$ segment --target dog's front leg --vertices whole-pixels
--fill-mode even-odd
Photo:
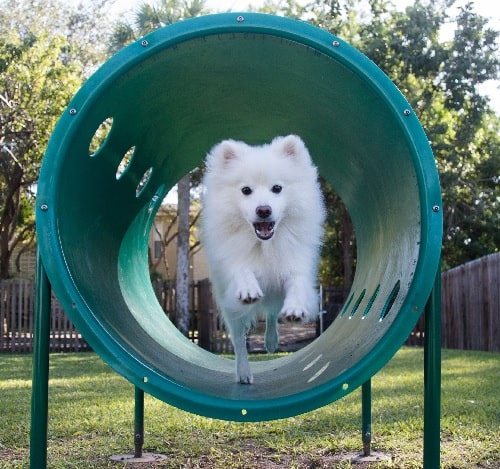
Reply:
[[[246,336],[255,317],[255,313],[253,304],[263,297],[263,293],[255,276],[250,269],[245,268],[240,270],[233,272],[224,298],[224,318],[230,334],[233,345],[236,358],[236,364],[237,382],[244,384],[253,384],[253,378],[248,360],[248,355],[246,341]]]
[[[249,269],[244,268],[240,271],[235,273],[236,292],[236,296],[238,300],[245,304],[250,304],[254,303],[259,300],[263,297],[263,293],[255,276],[253,272]]]
[[[317,297],[313,287],[305,276],[297,275],[287,281],[284,303],[280,315],[283,319],[290,321],[307,321],[313,319],[318,310]]]
[[[279,342],[279,335],[277,327],[277,313],[267,313],[266,316],[265,346],[267,353],[273,353],[277,350]]]

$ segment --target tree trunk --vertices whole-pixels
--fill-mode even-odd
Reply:
[[[354,235],[352,222],[349,214],[346,208],[344,206],[343,213],[343,256],[344,272],[343,287],[346,291],[351,288],[353,277],[354,255]]]
[[[189,320],[190,316],[189,305],[189,285],[190,281],[189,268],[189,227],[190,191],[190,175],[188,174],[178,182],[178,225],[177,248],[176,298],[176,310],[177,328],[186,336],[188,336],[189,330]]]
[[[10,261],[15,246],[16,224],[19,212],[20,200],[20,193],[23,175],[23,170],[15,159],[12,171],[5,176],[6,189],[3,195],[3,206],[0,215],[0,279],[5,279],[10,277]]]

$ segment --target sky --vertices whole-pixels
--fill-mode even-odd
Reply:
[[[250,4],[254,9],[264,4],[264,0],[206,0],[206,7],[214,12],[237,11],[243,11],[247,10]],[[478,13],[489,19],[491,27],[500,31],[500,1],[496,0],[472,0]],[[491,81],[482,85],[480,89],[483,95],[489,95],[491,104],[496,111],[500,116],[500,81]],[[143,3],[146,0],[115,0],[111,11],[117,15],[132,14],[137,6]],[[412,0],[393,0],[393,4],[402,9],[415,2]],[[457,5],[462,5],[471,0],[457,0]],[[303,3],[307,3],[311,0],[303,0]]]
[[[250,4],[253,8],[258,8],[264,4],[264,0],[206,0],[206,7],[215,11],[243,11],[247,10]],[[457,5],[462,5],[470,1],[474,3],[476,11],[486,17],[491,19],[493,27],[500,28],[500,3],[496,0],[457,0]],[[126,12],[134,9],[134,7],[144,2],[144,0],[115,0],[114,4],[117,11]],[[391,0],[398,8],[402,8],[415,2],[412,0]],[[299,0],[299,3],[308,4],[311,0]]]

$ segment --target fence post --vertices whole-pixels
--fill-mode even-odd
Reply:
[[[37,254],[37,276],[35,302],[33,370],[31,411],[30,446],[30,469],[37,469],[46,467],[47,457],[47,439],[48,405],[49,358],[50,334],[51,287],[39,253]]]
[[[211,350],[211,333],[212,335],[210,316],[210,283],[206,280],[201,280],[197,282],[198,294],[198,332],[199,346],[207,350]]]

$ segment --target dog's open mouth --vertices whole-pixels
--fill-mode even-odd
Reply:
[[[271,238],[274,234],[274,232],[275,222],[256,222],[252,225],[254,225],[255,232],[258,238],[262,240],[267,240]]]

